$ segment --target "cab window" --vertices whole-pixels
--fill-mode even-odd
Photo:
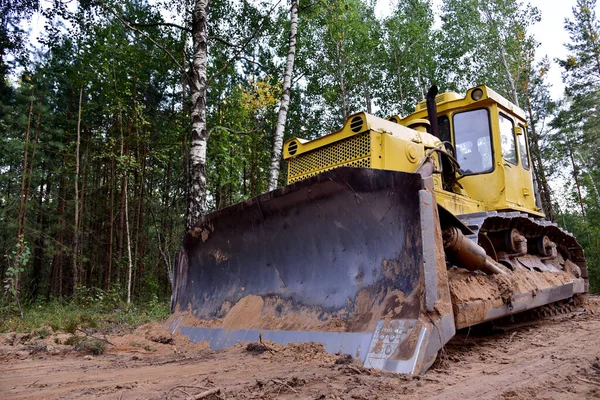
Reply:
[[[503,159],[513,164],[517,165],[517,157],[513,121],[500,113],[499,120],[500,130],[501,148]]]
[[[493,171],[493,159],[491,133],[489,119],[489,113],[487,109],[478,109],[469,111],[458,113],[453,116],[455,146],[456,150],[456,158],[460,165],[462,172],[466,175],[471,175]]]
[[[521,159],[521,163],[524,169],[529,170],[529,158],[527,142],[526,134],[526,130],[524,126],[523,125],[519,125],[522,130],[523,134],[519,135],[517,135],[519,147],[519,151]]]
[[[438,118],[438,122],[439,136],[441,141],[444,142],[450,142],[451,140],[450,127],[450,122],[448,117],[446,116],[441,116]]]

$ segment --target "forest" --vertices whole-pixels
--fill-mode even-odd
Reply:
[[[551,59],[542,55],[530,29],[542,19],[539,9],[518,0],[442,0],[437,8],[428,0],[398,0],[385,17],[376,16],[374,0],[183,0],[86,0],[74,1],[5,0],[0,7],[0,272],[3,304],[20,305],[111,294],[127,304],[169,299],[175,252],[179,251],[184,233],[206,213],[285,185],[286,167],[280,160],[283,141],[293,137],[312,139],[340,128],[348,115],[362,110],[382,117],[410,114],[433,83],[443,91],[463,92],[476,84],[486,84],[525,110],[529,120],[529,146],[544,213],[563,228],[574,233],[586,251],[592,291],[600,292],[600,27],[595,0],[578,0],[562,26],[569,38],[566,59]],[[547,71],[553,64],[560,66],[565,89],[559,101],[551,97]],[[564,191],[553,192],[551,182],[559,182]]]

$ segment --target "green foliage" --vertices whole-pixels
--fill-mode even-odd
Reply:
[[[107,344],[106,342],[94,338],[86,337],[82,337],[84,338],[79,338],[76,342],[72,344],[75,350],[84,353],[88,354],[97,355],[103,354],[106,348]]]
[[[107,291],[94,287],[89,288],[81,285],[79,285],[77,289],[77,296],[74,300],[74,303],[79,306],[88,307],[93,306],[98,309],[108,311],[117,308],[121,306],[126,293],[125,290],[118,285],[114,285]]]
[[[80,337],[73,334],[73,335],[67,338],[63,343],[65,345],[74,346],[78,344],[80,340]]]
[[[413,112],[415,104],[424,99],[428,87],[433,83],[442,83],[441,69],[436,56],[439,51],[440,37],[439,32],[434,30],[433,26],[434,20],[430,2],[425,0],[404,0],[398,2],[396,8],[391,15],[383,21],[384,27],[385,64],[387,79],[377,86],[384,86],[378,102],[388,114],[406,115]]]
[[[2,320],[0,324],[0,332],[36,332],[36,335],[41,337],[46,331],[48,326],[54,332],[63,332],[74,334],[80,329],[93,332],[98,331],[107,332],[118,327],[122,329],[130,329],[146,323],[163,320],[170,315],[169,304],[165,301],[161,301],[157,297],[140,307],[128,307],[122,302],[118,304],[116,308],[108,306],[99,301],[85,305],[57,300],[46,302],[33,303],[24,305],[23,311],[24,317],[2,315]]]
[[[447,85],[451,88],[463,89],[483,82],[498,91],[513,102],[522,104],[524,71],[530,66],[533,60],[531,56],[538,45],[527,31],[534,24],[540,21],[540,11],[529,4],[513,0],[485,0],[481,1],[469,0],[443,0],[442,28],[443,46],[439,49],[448,74],[446,78]],[[519,101],[514,100],[516,94]]]
[[[4,288],[6,293],[18,301],[19,288],[18,287],[18,282],[20,274],[22,273],[30,258],[31,252],[25,241],[20,237],[15,250],[12,251],[11,256],[7,255],[9,265],[5,272]]]
[[[35,331],[35,333],[40,339],[44,339],[52,334],[51,330],[46,327],[41,327],[41,328]]]
[[[565,225],[567,229],[573,232],[585,250],[585,254],[589,270],[591,291],[600,293],[600,137],[598,133],[600,126],[600,64],[600,21],[595,14],[596,0],[578,0],[573,10],[573,18],[566,19],[565,28],[570,36],[570,42],[565,45],[569,53],[566,59],[558,61],[563,69],[563,80],[565,84],[565,97],[559,106],[551,124],[554,129],[550,142],[552,151],[548,153],[556,167],[553,171],[554,176],[566,182],[561,202],[557,204],[559,215],[557,220]]]
[[[20,289],[19,288],[19,280],[22,273],[30,258],[31,254],[30,250],[22,236],[21,235],[18,239],[15,250],[11,251],[11,255],[6,255],[8,262],[8,267],[5,271],[4,286],[4,295],[7,297],[18,306],[21,317],[23,314],[19,298]]]

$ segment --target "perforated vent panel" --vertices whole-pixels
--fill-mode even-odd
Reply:
[[[339,141],[317,149],[299,155],[288,160],[288,182],[292,183],[297,181],[340,166],[370,167],[370,155],[371,151],[370,140],[370,133],[366,132]]]

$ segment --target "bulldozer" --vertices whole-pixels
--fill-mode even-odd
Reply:
[[[407,374],[422,374],[432,365],[441,349],[460,329],[543,307],[545,315],[568,311],[583,300],[588,290],[588,274],[583,250],[572,235],[546,219],[538,205],[527,138],[527,125],[524,111],[483,84],[469,89],[464,96],[451,92],[439,94],[434,85],[410,116],[381,118],[363,112],[349,116],[340,130],[313,140],[294,138],[284,142],[283,157],[287,162],[287,186],[205,215],[186,235],[175,265],[171,308],[176,315],[169,328],[188,336],[192,342],[207,341],[214,350],[247,341],[267,340],[285,344],[293,342],[320,342],[329,353],[349,354],[367,367]]]

